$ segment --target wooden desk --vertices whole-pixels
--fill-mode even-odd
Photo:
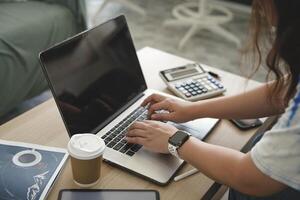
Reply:
[[[50,100],[8,122],[0,127],[0,137],[1,139],[33,143],[50,146],[66,148],[67,144],[69,138],[53,99]],[[172,182],[168,185],[164,187],[159,186],[119,169],[104,163],[102,170],[102,177],[100,183],[93,188],[134,189],[154,189],[160,192],[161,199],[166,200],[170,199],[175,200],[190,199],[188,200],[200,199],[208,190],[212,185],[214,181],[200,173],[178,182]],[[146,47],[139,51],[138,54],[146,80],[148,87],[168,92],[165,85],[159,77],[157,72],[160,70],[173,67],[191,62],[191,61],[154,49]],[[206,141],[210,143],[224,146],[240,150],[254,133],[255,130],[245,131],[241,132],[229,122],[226,120],[222,120],[208,137]],[[207,67],[212,71],[218,73],[221,77],[223,83],[227,89],[226,95],[240,92],[246,89],[246,79],[236,75],[213,68]],[[47,199],[57,199],[58,193],[60,189],[69,188],[79,188],[73,182],[69,160],[62,172],[49,195]],[[260,83],[249,80],[247,88],[251,88],[259,85]],[[191,167],[187,163],[179,173],[189,170]]]

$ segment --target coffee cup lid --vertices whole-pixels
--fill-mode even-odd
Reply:
[[[103,140],[98,136],[93,134],[85,133],[87,134],[77,134],[72,136],[68,144],[68,151],[71,156],[77,159],[84,160],[88,160],[93,159],[103,154],[105,148],[105,144]]]

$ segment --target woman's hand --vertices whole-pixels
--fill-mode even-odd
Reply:
[[[154,94],[146,98],[142,104],[142,106],[145,106],[149,104],[148,112],[149,118],[150,119],[162,121],[170,121],[182,123],[182,122],[186,122],[192,120],[193,120],[192,112],[193,108],[193,103],[185,101],[182,101],[170,98],[157,94]],[[164,110],[169,112],[154,112],[157,111],[161,111],[159,110]]]
[[[126,140],[130,143],[140,144],[142,145],[147,149],[154,152],[163,153],[169,153],[168,148],[168,140],[172,135],[176,133],[177,129],[173,126],[162,122],[149,120],[145,120],[145,121],[136,122],[132,124],[130,128],[129,128],[126,136]]]

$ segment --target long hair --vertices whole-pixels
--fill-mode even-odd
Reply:
[[[267,81],[273,75],[276,81],[275,85],[269,91],[269,99],[274,103],[279,96],[286,104],[294,95],[299,78],[300,68],[300,0],[253,0],[250,30],[251,41],[248,50],[251,51],[255,61],[254,66],[254,74],[261,65],[263,60],[262,58],[264,53],[267,53],[265,61],[268,70]],[[275,31],[273,28],[274,22],[275,20]]]

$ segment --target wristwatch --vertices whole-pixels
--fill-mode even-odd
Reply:
[[[174,135],[169,138],[168,143],[168,149],[170,153],[178,158],[180,158],[177,151],[189,138],[190,136],[190,134],[184,131],[178,130]]]

